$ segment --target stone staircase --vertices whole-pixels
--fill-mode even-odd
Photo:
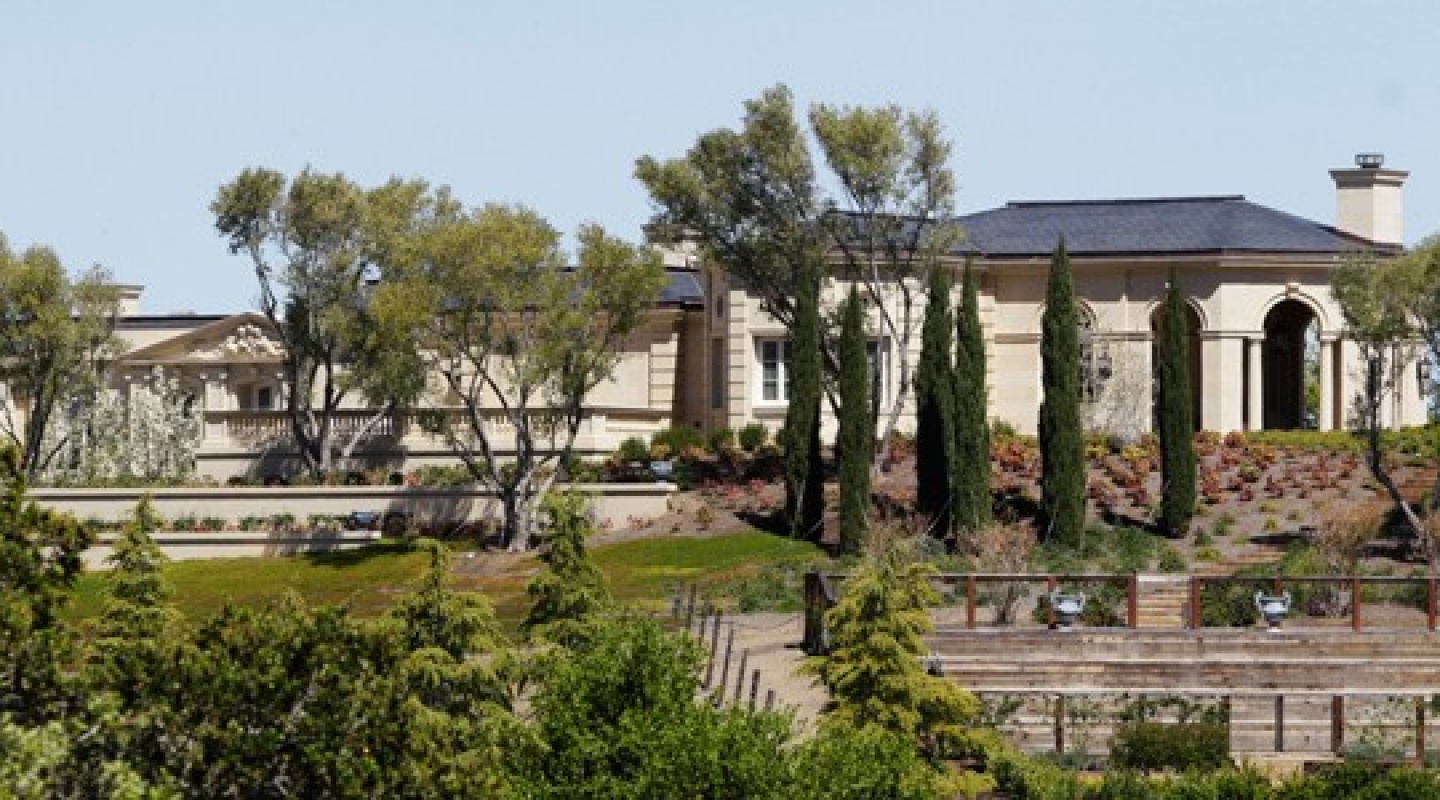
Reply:
[[[1039,752],[1055,749],[1057,713],[1066,721],[1068,748],[1106,753],[1116,712],[1139,697],[1181,697],[1204,704],[1228,703],[1232,753],[1297,752],[1328,753],[1337,731],[1345,742],[1379,731],[1395,741],[1412,741],[1416,719],[1439,728],[1414,707],[1415,698],[1440,690],[1440,635],[1422,631],[1365,631],[1290,628],[1273,632],[1255,629],[1189,631],[1147,626],[1144,614],[1139,629],[1075,629],[1071,631],[938,628],[929,639],[929,668],[993,703],[1006,698],[1013,706],[1000,726],[1022,747]],[[1169,595],[1176,594],[1171,583],[1141,587]],[[1338,718],[1332,705],[1337,694],[1344,697]],[[1148,620],[1175,622],[1170,618],[1156,614]]]
[[[1189,579],[1185,576],[1155,575],[1142,575],[1137,577],[1137,627],[1141,629],[1180,629],[1186,627],[1187,610],[1189,594]]]

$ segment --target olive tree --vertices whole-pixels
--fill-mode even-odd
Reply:
[[[894,105],[866,108],[818,104],[809,109],[808,126],[830,174],[818,180],[806,129],[797,121],[791,92],[781,84],[746,103],[740,130],[718,130],[702,135],[684,157],[663,161],[647,156],[638,160],[636,172],[657,207],[657,229],[695,237],[706,255],[757,296],[763,308],[790,331],[796,326],[796,282],[808,262],[828,263],[829,275],[857,285],[894,360],[895,393],[870,412],[882,447],[874,454],[877,465],[885,457],[891,433],[910,402],[912,378],[911,350],[922,326],[926,275],[931,265],[960,237],[953,215],[954,176],[949,166],[951,147],[934,112],[907,112]],[[840,375],[836,331],[826,333],[824,359],[831,388]],[[833,411],[837,403],[832,390],[828,395]]]
[[[0,234],[0,440],[17,449],[19,470],[32,480],[57,461],[69,446],[75,426],[71,423],[91,407],[101,389],[102,365],[122,349],[113,333],[120,297],[107,272],[97,266],[71,279],[52,249],[36,246],[14,254],[4,237]]]
[[[569,454],[586,415],[585,398],[615,372],[628,337],[639,329],[663,288],[664,272],[659,256],[651,250],[610,237],[596,225],[580,229],[577,264],[568,267],[558,232],[536,213],[521,207],[490,205],[436,227],[427,238],[424,256],[406,280],[377,290],[374,304],[391,319],[404,320],[419,334],[422,356],[444,385],[445,402],[459,405],[461,420],[437,415],[438,428],[476,480],[496,491],[504,511],[504,542],[515,550],[527,546],[542,502],[557,476],[554,468]]]
[[[271,169],[248,169],[220,189],[211,207],[218,231],[227,241],[231,252],[248,256],[260,289],[259,306],[283,348],[284,402],[293,441],[305,468],[316,475],[328,472],[395,409],[413,402],[425,384],[411,330],[387,325],[391,318],[373,313],[368,299],[374,282],[388,280],[417,257],[421,233],[458,212],[446,189],[433,190],[422,181],[393,180],[368,190],[339,174],[323,174],[307,169],[291,179]],[[360,424],[342,428],[338,421],[347,396],[362,395],[372,410]]]

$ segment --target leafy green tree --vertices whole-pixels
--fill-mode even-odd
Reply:
[[[1437,513],[1440,509],[1440,476],[1436,480],[1423,515],[1404,499],[1397,483],[1387,467],[1381,434],[1385,401],[1408,372],[1407,366],[1422,353],[1431,367],[1424,375],[1433,392],[1439,388],[1434,364],[1440,364],[1440,236],[1431,235],[1402,256],[1382,259],[1372,252],[1350,256],[1332,275],[1332,291],[1342,310],[1348,338],[1356,344],[1365,370],[1359,394],[1350,415],[1351,424],[1362,434],[1366,443],[1367,466],[1405,520],[1425,544],[1433,568],[1440,560],[1435,533]],[[1430,439],[1431,454],[1440,454],[1440,432],[1434,432]]]
[[[497,492],[504,514],[504,540],[513,550],[528,547],[541,503],[559,473],[553,467],[567,459],[587,413],[585,401],[593,390],[612,376],[623,355],[626,340],[643,325],[665,282],[664,271],[657,253],[609,236],[596,225],[580,229],[577,265],[568,268],[558,232],[533,211],[518,207],[490,205],[434,229],[425,244],[425,257],[398,292],[409,298],[410,324],[419,330],[426,360],[460,408],[458,419],[442,414],[439,429],[475,479]]]
[[[509,657],[499,642],[497,623],[484,599],[448,589],[448,555],[441,545],[425,543],[431,558],[420,587],[378,621],[358,620],[339,607],[308,608],[295,596],[256,610],[229,606],[191,631],[181,629],[168,643],[154,679],[146,684],[124,718],[99,726],[75,758],[120,757],[145,782],[176,787],[185,796],[225,797],[347,796],[515,796],[506,753],[527,748],[531,738],[510,712]]]
[[[408,315],[386,312],[385,303],[374,303],[373,281],[385,282],[420,258],[419,242],[425,231],[459,212],[446,190],[432,190],[424,182],[394,180],[368,191],[339,174],[323,174],[307,169],[291,180],[274,170],[251,168],[220,188],[211,207],[218,231],[228,242],[230,252],[248,256],[260,286],[260,310],[270,322],[270,333],[279,339],[286,390],[283,397],[294,442],[305,467],[317,476],[336,468],[335,457],[349,458],[356,445],[397,408],[414,403],[424,386],[424,373]],[[374,412],[347,437],[341,437],[336,424],[346,397],[363,396]]]
[[[808,665],[830,692],[831,705],[826,718],[858,727],[872,725],[913,738],[925,753],[935,758],[971,744],[967,728],[980,709],[974,698],[949,681],[926,673],[920,661],[927,651],[922,637],[932,630],[927,608],[940,600],[929,581],[935,568],[914,558],[903,541],[875,548],[852,572],[844,583],[838,603],[826,613],[826,624],[832,638],[829,654],[813,658]]]
[[[858,284],[874,308],[880,331],[894,349],[896,390],[886,409],[872,408],[872,435],[885,443],[910,402],[912,371],[909,354],[919,330],[923,276],[937,257],[958,239],[959,231],[952,218],[954,177],[948,163],[952,151],[937,117],[932,112],[908,113],[893,105],[861,108],[817,104],[810,109],[807,122],[838,191],[823,191],[803,126],[797,121],[791,92],[782,84],[747,102],[740,130],[718,130],[702,135],[684,158],[665,161],[642,157],[635,171],[657,205],[660,228],[696,238],[707,255],[759,297],[763,307],[789,330],[796,324],[798,265],[816,262],[831,264],[835,273]],[[841,372],[837,340],[826,337],[825,367],[833,383]]]
[[[596,797],[625,798],[786,798],[787,761],[784,748],[791,735],[789,720],[783,715],[734,709],[717,711],[698,697],[701,654],[694,640],[665,631],[657,621],[643,616],[595,619],[581,649],[549,651],[539,670],[539,685],[533,696],[535,725],[541,746],[521,770],[532,796],[543,798]]]
[[[20,471],[31,481],[41,474],[71,443],[79,428],[69,416],[80,418],[101,390],[102,364],[120,352],[121,345],[112,332],[119,307],[119,295],[108,273],[98,266],[71,280],[52,249],[36,246],[17,254],[11,251],[4,236],[0,234],[0,439],[17,448]]]
[[[1156,415],[1163,483],[1160,525],[1170,536],[1183,536],[1187,531],[1195,508],[1197,468],[1193,443],[1193,429],[1189,374],[1189,361],[1186,332],[1186,310],[1176,271],[1172,268],[1159,330],[1160,340],[1157,357],[1158,404]]]
[[[947,791],[949,782],[941,771],[926,761],[916,747],[912,738],[876,725],[857,727],[842,723],[823,725],[815,736],[799,746],[791,759],[792,770],[789,785],[789,797],[798,800],[868,800],[872,798],[894,798],[898,800],[937,800],[958,795]]]
[[[836,451],[839,462],[839,532],[841,553],[859,554],[867,533],[870,501],[870,459],[874,440],[869,408],[871,385],[870,368],[866,345],[863,308],[858,291],[853,287],[842,309],[842,329],[839,347],[841,371],[839,386],[840,411]]]
[[[598,614],[613,607],[613,601],[602,574],[586,552],[584,541],[594,530],[586,511],[584,497],[572,492],[553,493],[546,498],[545,507],[551,518],[551,532],[540,558],[546,567],[527,585],[527,592],[535,602],[522,625],[522,631],[563,642],[575,635],[575,629]]]
[[[818,542],[823,533],[824,496],[823,491],[824,474],[820,440],[820,418],[823,389],[823,335],[819,304],[819,295],[822,277],[819,263],[809,262],[800,267],[801,276],[797,282],[796,315],[790,338],[789,397],[784,428],[786,517],[792,536]]]
[[[927,301],[921,340],[922,344],[915,375],[917,425],[916,436],[917,509],[931,516],[930,533],[939,538],[947,538],[951,532],[953,481],[952,468],[955,464],[956,380],[952,355],[954,329],[948,275],[942,266],[935,264],[930,271]]]
[[[987,364],[983,331],[980,323],[977,281],[971,263],[966,261],[962,286],[962,299],[957,321],[955,368],[955,421],[953,427],[955,464],[952,468],[954,526],[957,531],[972,534],[985,528],[992,520],[992,501],[990,491],[991,462],[987,391]]]
[[[505,514],[505,539],[514,549],[528,545],[536,514],[557,473],[548,467],[566,458],[587,412],[583,403],[594,388],[613,375],[628,337],[639,329],[663,286],[664,273],[656,253],[611,237],[595,226],[582,227],[577,265],[567,269],[557,232],[535,213],[525,208],[491,205],[435,231],[427,245],[424,267],[416,273],[420,315],[428,359],[462,407],[463,423],[441,429],[475,478],[498,491]],[[491,416],[509,423],[508,442],[497,437]]]
[[[1068,258],[1062,237],[1052,257],[1043,316],[1041,344],[1043,398],[1040,409],[1038,430],[1042,472],[1041,489],[1046,538],[1070,545],[1079,545],[1084,533],[1086,476],[1080,413],[1080,356],[1076,312]]]
[[[10,449],[0,454],[0,484],[5,488],[0,500],[0,715],[8,715],[19,725],[55,718],[63,713],[72,702],[74,688],[65,669],[75,654],[74,634],[59,615],[70,599],[74,584],[82,569],[81,553],[93,542],[90,533],[72,517],[47,510],[26,499],[27,488],[18,451]]]

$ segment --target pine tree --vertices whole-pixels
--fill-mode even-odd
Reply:
[[[1193,443],[1193,428],[1186,335],[1186,311],[1176,272],[1172,267],[1164,309],[1160,321],[1157,361],[1158,401],[1156,417],[1161,460],[1163,489],[1160,525],[1168,536],[1185,536],[1196,504],[1196,462]]]
[[[865,539],[870,498],[870,464],[873,447],[873,425],[869,409],[871,385],[862,306],[858,292],[853,286],[842,311],[842,325],[839,346],[839,428],[836,448],[839,459],[839,489],[840,493],[839,530],[841,553],[858,554]]]
[[[1079,545],[1084,529],[1086,476],[1079,404],[1081,397],[1079,339],[1069,262],[1062,236],[1052,257],[1042,328],[1041,346],[1043,399],[1039,416],[1039,443],[1042,471],[1041,509],[1044,516],[1046,538],[1072,545]]]
[[[952,472],[954,490],[953,521],[956,531],[975,532],[986,526],[992,520],[992,503],[990,491],[991,460],[989,427],[987,413],[987,367],[984,339],[979,317],[978,286],[971,264],[967,261],[963,277],[961,306],[957,321],[955,379],[954,465]]]
[[[829,690],[833,704],[828,720],[862,727],[869,725],[917,738],[926,754],[939,755],[965,740],[967,726],[978,710],[975,698],[948,680],[926,674],[920,661],[927,651],[923,637],[933,629],[927,609],[939,599],[929,580],[935,569],[907,552],[905,542],[889,542],[868,555],[847,578],[837,604],[825,616],[832,643],[829,654],[812,659],[807,666]]]
[[[916,412],[917,416],[916,439],[917,505],[919,512],[931,515],[930,533],[936,537],[947,538],[951,530],[952,467],[955,462],[955,439],[954,435],[956,382],[951,354],[954,333],[950,297],[950,283],[946,271],[938,263],[933,265],[929,277],[927,304],[922,331],[922,345],[915,373]]]
[[[789,398],[784,431],[785,465],[786,517],[791,536],[818,541],[823,531],[823,468],[820,450],[820,415],[823,390],[823,369],[819,303],[821,273],[820,264],[807,262],[801,266],[797,283],[795,321],[790,333]]]
[[[523,631],[563,642],[574,634],[577,626],[614,604],[602,574],[587,554],[583,541],[593,530],[586,513],[582,496],[567,492],[548,495],[544,505],[552,519],[552,531],[541,560],[546,566],[527,586],[527,592],[534,600],[534,605],[522,625]]]

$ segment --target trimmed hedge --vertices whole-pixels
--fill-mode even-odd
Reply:
[[[1225,723],[1208,722],[1164,723],[1156,722],[1134,722],[1118,725],[1115,729],[1111,752],[1112,765],[1121,769],[1154,770],[1168,769],[1183,771],[1192,769],[1215,770],[1229,763],[1229,733]]]

